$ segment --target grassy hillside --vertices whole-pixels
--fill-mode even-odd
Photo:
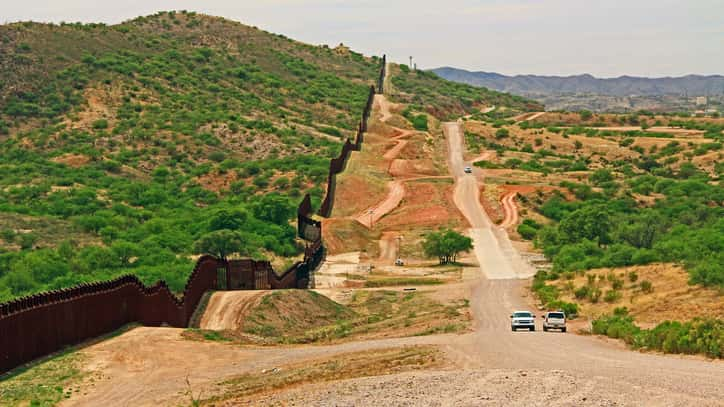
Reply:
[[[131,272],[148,282],[163,278],[176,290],[181,289],[193,265],[194,241],[221,228],[236,231],[245,248],[241,254],[282,260],[299,254],[291,222],[298,199],[307,191],[319,200],[330,157],[337,155],[344,139],[353,134],[369,90],[378,73],[379,61],[344,49],[310,46],[223,19],[187,13],[162,13],[114,26],[96,25],[54,25],[23,23],[0,26],[0,187],[0,301],[33,292]]]

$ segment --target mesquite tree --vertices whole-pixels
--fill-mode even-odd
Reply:
[[[445,264],[457,262],[457,257],[459,253],[471,250],[473,246],[471,238],[462,235],[452,230],[441,230],[441,231],[427,234],[423,243],[423,248],[424,252],[427,257],[438,257],[440,264]]]

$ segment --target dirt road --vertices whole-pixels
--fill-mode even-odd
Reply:
[[[515,197],[517,196],[517,192],[510,192],[505,195],[501,200],[502,205],[504,210],[504,220],[500,223],[500,227],[504,228],[508,228],[517,225],[519,218],[518,211],[517,207],[515,203]]]
[[[405,195],[405,188],[403,182],[398,180],[388,182],[388,193],[384,200],[380,202],[376,205],[361,212],[355,218],[358,222],[368,228],[370,228],[380,219],[385,215],[395,209],[401,202]]]
[[[398,257],[399,249],[399,239],[400,233],[393,231],[387,231],[382,234],[379,242],[380,252],[378,262],[384,264],[393,265]]]
[[[531,121],[536,119],[544,115],[547,112],[537,112],[533,113],[525,113],[521,115],[514,117],[513,119],[516,123],[520,123],[526,121]]]
[[[495,226],[490,220],[480,203],[479,196],[480,191],[477,179],[474,175],[464,173],[464,167],[468,164],[463,161],[463,141],[461,125],[457,123],[444,123],[443,129],[448,139],[450,172],[454,176],[456,183],[454,194],[454,201],[471,226],[469,234],[473,240],[475,253],[484,274],[490,279],[525,278],[532,276],[535,271],[513,248],[506,233]]]

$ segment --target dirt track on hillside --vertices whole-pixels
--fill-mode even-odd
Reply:
[[[395,135],[390,139],[396,143],[395,145],[384,153],[383,158],[389,162],[388,169],[388,173],[395,178],[387,184],[388,192],[384,199],[376,204],[358,213],[354,218],[358,222],[368,228],[370,228],[383,217],[398,207],[404,198],[406,194],[404,182],[431,177],[425,177],[415,176],[407,171],[407,160],[398,160],[398,156],[409,143],[408,138],[415,134],[415,131],[393,127]],[[376,95],[375,102],[380,113],[380,120],[384,123],[388,121],[392,116],[391,109],[393,105],[384,95]]]
[[[368,228],[371,228],[377,221],[397,207],[405,196],[405,187],[402,181],[398,180],[388,182],[388,193],[384,199],[384,200],[358,214],[355,218],[358,222]]]
[[[516,123],[520,123],[526,121],[532,121],[544,115],[547,112],[534,112],[530,113],[525,113],[515,117],[513,119]]]
[[[510,192],[505,194],[501,200],[502,205],[504,210],[504,218],[499,226],[505,229],[517,225],[519,220],[518,209],[514,201],[516,196],[517,196],[517,192]]]

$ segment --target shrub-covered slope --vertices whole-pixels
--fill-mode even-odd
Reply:
[[[149,283],[164,278],[174,290],[181,289],[192,266],[195,240],[221,229],[234,230],[244,246],[241,255],[278,258],[280,263],[299,252],[290,221],[302,193],[309,192],[318,200],[331,156],[336,156],[345,137],[352,135],[379,67],[378,58],[367,58],[343,48],[332,49],[306,45],[227,20],[188,13],[163,13],[114,26],[19,23],[0,27],[0,163],[0,300],[38,291],[132,272]]]

